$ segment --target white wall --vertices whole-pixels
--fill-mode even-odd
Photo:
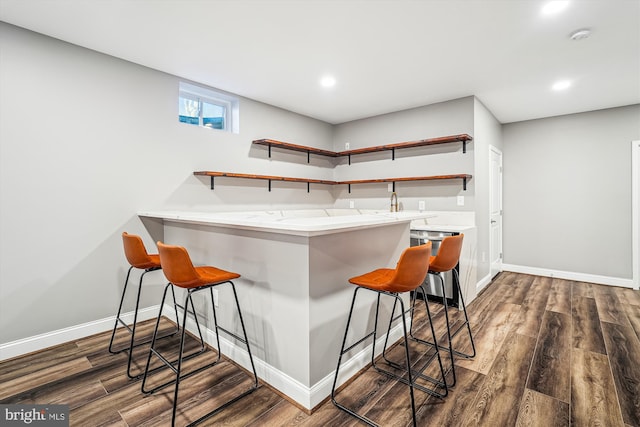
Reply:
[[[631,279],[632,275],[631,242],[631,163],[629,147],[630,141],[640,139],[640,105],[617,108],[503,125],[504,147],[504,262],[508,264],[615,278]]]
[[[255,138],[273,138],[331,149],[331,125],[247,99],[240,99],[240,131],[239,135],[195,127],[177,122],[178,78],[14,27],[0,22],[0,343],[6,342],[115,315],[127,264],[122,252],[121,231],[141,234],[151,251],[155,245],[136,215],[138,209],[163,208],[186,208],[223,210],[333,206],[333,195],[324,188],[307,193],[306,184],[273,182],[273,191],[268,193],[266,181],[217,179],[215,192],[209,189],[209,180],[193,176],[191,172],[202,169],[331,179],[333,169],[324,167],[326,160],[314,158],[309,166],[304,155],[278,153],[269,161],[265,150],[250,143]],[[144,305],[158,304],[158,292],[165,279],[159,274],[149,281],[157,286],[145,288]]]

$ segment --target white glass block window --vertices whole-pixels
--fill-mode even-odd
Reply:
[[[237,133],[239,128],[238,117],[238,99],[229,95],[209,89],[182,82],[180,84],[178,106],[179,121],[188,124],[195,125]]]

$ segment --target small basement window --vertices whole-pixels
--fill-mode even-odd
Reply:
[[[180,82],[179,89],[178,111],[179,115],[179,122],[231,132],[238,133],[239,129],[238,98],[211,89],[205,88],[182,82]]]

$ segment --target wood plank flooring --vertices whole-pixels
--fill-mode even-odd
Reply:
[[[640,292],[594,284],[505,272],[497,276],[468,308],[478,356],[470,360],[456,359],[457,384],[445,399],[437,399],[419,391],[415,392],[419,426],[573,426],[640,427]],[[147,397],[140,393],[140,380],[130,380],[125,376],[127,353],[112,355],[107,351],[110,333],[102,333],[0,363],[0,403],[56,403],[70,405],[70,425],[75,426],[170,426],[173,386]],[[327,401],[309,415],[262,383],[257,391],[202,423],[211,426],[358,426],[359,422]],[[407,387],[367,368],[338,394],[338,399],[384,426],[411,426],[411,418]],[[181,383],[177,425],[183,425],[214,408],[224,399],[248,388],[251,382],[245,372],[224,358],[218,367],[192,376]],[[442,307],[430,302],[437,333],[444,336]],[[211,350],[186,362],[185,369],[192,369],[206,363],[215,352]],[[135,349],[133,372],[139,372],[146,361],[146,346]],[[416,335],[430,333],[422,308],[415,318]],[[412,343],[409,348],[416,366],[429,355]],[[397,345],[388,352],[390,359],[402,360],[405,347]],[[162,339],[162,347],[169,352],[176,350],[177,337]],[[464,352],[471,349],[463,332],[453,340]],[[152,332],[153,322],[144,322],[138,328],[141,337]],[[153,382],[169,378],[169,372],[159,372]],[[118,336],[117,345],[124,346],[127,338],[124,333]],[[185,351],[194,351],[197,343],[191,339]],[[452,313],[452,321],[460,318],[460,313]],[[167,321],[164,329],[169,330],[172,325]]]

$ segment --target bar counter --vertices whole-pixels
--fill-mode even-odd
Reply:
[[[186,247],[195,264],[210,265],[239,273],[242,277],[235,281],[258,374],[261,380],[269,384],[309,411],[329,396],[353,289],[347,279],[377,268],[394,268],[403,250],[409,246],[410,221],[430,217],[429,213],[413,211],[389,212],[342,209],[314,209],[286,211],[230,212],[144,211],[138,213],[154,239]],[[343,359],[340,384],[356,373],[370,361],[370,346],[363,343]],[[373,321],[374,295],[369,298],[361,298],[351,333],[360,337]],[[233,341],[222,338],[222,352],[241,365],[248,366],[248,357]],[[218,297],[221,323],[234,328],[232,312],[225,311],[233,297],[221,288]],[[384,303],[381,319],[387,319],[391,309],[391,301]],[[392,329],[393,340],[400,336],[401,324]],[[213,335],[209,334],[207,341],[214,345]],[[213,319],[206,319],[207,326],[211,326]]]

